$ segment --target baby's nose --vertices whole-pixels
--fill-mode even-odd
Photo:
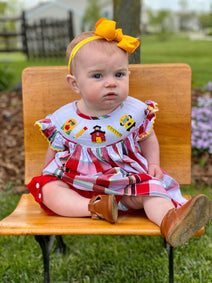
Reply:
[[[117,84],[114,78],[109,78],[111,79],[107,79],[105,82],[104,86],[107,87],[115,87]]]

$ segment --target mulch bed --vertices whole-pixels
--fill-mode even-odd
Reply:
[[[16,192],[22,192],[26,190],[26,187],[22,184],[24,184],[24,146],[22,112],[22,101],[21,92],[17,91],[12,91],[8,92],[0,92],[0,125],[1,129],[0,142],[0,190],[4,191],[8,188],[14,188]],[[192,183],[197,183],[205,186],[212,186],[212,155],[206,153],[202,156],[192,158]],[[197,89],[192,89],[192,104],[194,105],[196,101],[198,96],[206,94]],[[200,166],[199,164],[203,164],[204,162],[204,166]]]

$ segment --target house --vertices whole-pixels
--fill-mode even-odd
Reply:
[[[165,32],[171,32],[176,33],[182,30],[199,31],[200,29],[200,25],[198,17],[195,13],[180,14],[180,13],[172,11],[163,11],[167,13],[165,14],[164,12],[164,17],[158,17],[159,11],[153,10],[149,10],[145,5],[142,10],[141,21],[141,29],[145,32],[152,33]]]
[[[81,33],[83,28],[83,18],[88,2],[87,0],[57,0],[55,1],[43,2],[30,9],[25,11],[27,21],[31,24],[32,23],[41,19],[48,19],[52,18],[57,19],[67,19],[69,15],[70,10],[73,14],[73,26],[74,36],[75,36]],[[113,9],[112,0],[101,0],[99,1],[101,8],[102,16],[112,20],[113,13]]]

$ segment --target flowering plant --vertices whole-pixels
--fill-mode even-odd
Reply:
[[[212,92],[212,81],[209,81],[202,89],[203,91],[207,91]]]
[[[192,148],[193,152],[195,155],[200,154],[208,150],[209,154],[212,154],[212,96],[211,98],[209,94],[198,98],[197,103],[197,105],[192,107]]]

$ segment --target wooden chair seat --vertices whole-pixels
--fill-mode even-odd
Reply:
[[[33,196],[30,194],[23,194],[15,210],[8,216],[0,222],[0,234],[5,235],[75,235],[79,234],[83,235],[87,234],[100,235],[144,235],[159,236],[161,235],[159,227],[146,218],[144,211],[139,211],[128,214],[120,215],[116,224],[111,224],[103,220],[97,220],[95,221],[90,218],[72,218],[56,216],[50,216],[46,214],[34,200]],[[203,227],[196,236],[202,235],[205,232]]]

